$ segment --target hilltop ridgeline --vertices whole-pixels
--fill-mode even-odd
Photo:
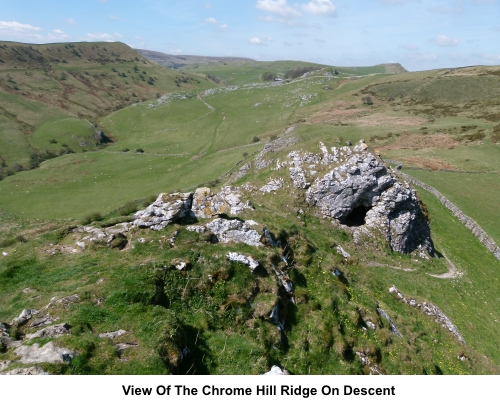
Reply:
[[[336,224],[349,230],[357,240],[367,237],[374,237],[373,231],[380,232],[388,242],[392,250],[403,253],[409,253],[416,250],[424,257],[428,254],[434,256],[434,248],[430,233],[430,226],[414,189],[406,182],[401,182],[390,168],[386,167],[381,159],[367,149],[366,143],[361,142],[354,147],[331,147],[331,153],[325,145],[321,144],[322,154],[295,151],[288,154],[289,160],[277,162],[276,171],[288,169],[291,182],[294,188],[307,190],[305,194],[305,201],[312,207],[316,207],[316,215],[332,219]],[[193,221],[225,215],[238,215],[242,210],[254,210],[250,201],[241,202],[240,197],[253,185],[246,185],[243,189],[239,187],[225,187],[218,193],[214,193],[208,188],[199,188],[193,193],[160,194],[156,201],[145,209],[137,212],[134,216],[134,226],[159,230],[178,220]],[[217,234],[230,230],[234,230],[219,240],[242,242],[254,246],[259,245],[259,236],[247,234],[252,230],[248,225],[240,226],[236,221]],[[270,178],[268,184],[260,190],[264,192],[277,192],[285,186],[283,179]],[[262,239],[268,239],[264,232]]]

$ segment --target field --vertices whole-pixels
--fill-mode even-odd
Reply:
[[[76,243],[71,229],[85,221],[98,228],[130,218],[131,213],[146,206],[161,192],[194,191],[197,187],[252,184],[258,188],[277,176],[290,183],[288,169],[272,170],[293,150],[319,151],[319,144],[342,146],[362,141],[394,166],[440,191],[500,244],[498,203],[500,196],[498,180],[500,67],[476,67],[405,74],[399,65],[349,68],[323,66],[300,77],[280,82],[260,80],[265,71],[283,76],[289,70],[315,64],[289,61],[274,62],[194,60],[177,70],[166,69],[147,60],[123,44],[42,45],[37,52],[26,45],[7,43],[0,45],[0,148],[4,174],[15,167],[37,163],[0,179],[0,247],[6,254],[0,258],[0,321],[8,322],[26,308],[42,308],[53,298],[79,294],[77,303],[52,307],[51,314],[71,324],[72,333],[57,340],[58,344],[79,352],[72,364],[43,365],[48,372],[66,374],[260,374],[277,364],[296,374],[367,374],[372,369],[358,360],[362,355],[386,374],[500,374],[498,290],[500,263],[436,198],[423,190],[416,189],[427,210],[438,258],[429,259],[392,252],[385,240],[375,237],[358,244],[347,231],[320,217],[304,203],[304,192],[290,187],[270,195],[250,189],[242,193],[256,209],[239,214],[237,218],[256,222],[284,240],[295,265],[289,268],[297,305],[286,305],[271,269],[283,261],[284,248],[213,244],[206,235],[186,231],[183,222],[156,232],[137,229],[133,241],[123,251],[97,243],[72,253],[63,249]],[[463,345],[429,317],[402,303],[387,291],[393,285],[408,296],[437,305],[455,324],[467,343]],[[244,265],[228,263],[224,255],[235,248],[261,262],[263,271],[251,274]],[[128,333],[116,341],[133,345],[121,352],[97,334],[120,329]],[[285,309],[285,341],[268,317],[275,305]],[[388,324],[375,309],[383,308],[400,328],[403,338],[392,336]],[[270,141],[293,143],[280,150],[263,154]],[[172,265],[181,258],[190,262],[189,271],[177,271]],[[13,351],[0,347],[0,360],[16,360]],[[33,331],[25,326],[10,332],[16,338]],[[185,346],[191,351],[185,362],[175,354]],[[337,245],[352,253],[348,261],[337,252]],[[364,327],[367,318],[378,325],[374,330]],[[236,180],[234,175],[246,164],[247,172]],[[174,247],[168,247],[174,231],[179,231]],[[340,269],[342,276],[331,275],[334,268]]]

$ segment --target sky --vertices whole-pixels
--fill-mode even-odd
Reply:
[[[211,56],[238,56],[261,60],[300,60],[338,66],[367,66],[382,63],[398,62],[411,71],[475,65],[500,65],[500,0],[299,0],[240,0],[236,1],[206,0],[163,1],[159,0],[6,0],[0,0],[0,40],[30,43],[44,43],[78,41],[121,41],[135,48],[147,49],[166,53]]]

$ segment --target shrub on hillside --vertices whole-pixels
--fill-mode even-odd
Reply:
[[[274,81],[277,77],[278,76],[274,73],[270,72],[266,72],[261,75],[261,79],[264,81]]]
[[[82,222],[83,225],[87,225],[93,222],[102,220],[103,218],[102,214],[98,213],[99,212],[95,212],[88,215],[86,215],[82,221]]]
[[[135,151],[138,153],[144,153],[144,150],[141,148],[137,148]]]
[[[254,136],[252,140],[252,142],[254,142],[255,143],[260,141],[260,138],[256,136]]]
[[[366,96],[362,98],[362,100],[363,104],[370,105],[374,104],[373,103],[373,101],[371,97],[370,96]]]
[[[132,213],[137,211],[137,202],[133,201],[126,203],[123,207],[118,210],[118,214],[121,216],[126,216]]]
[[[306,73],[318,70],[321,68],[319,67],[313,66],[309,66],[307,67],[301,67],[292,69],[286,72],[284,76],[285,79],[294,79],[299,77]]]
[[[207,78],[218,84],[220,83],[220,79],[213,75],[209,74],[208,76],[207,74]]]

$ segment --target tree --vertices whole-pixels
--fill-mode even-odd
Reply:
[[[370,105],[374,104],[373,103],[373,101],[371,97],[370,96],[366,96],[362,98],[362,100],[363,104]]]
[[[260,140],[260,138],[256,136],[254,136],[252,140],[254,143],[261,141]]]
[[[274,81],[277,77],[277,75],[275,73],[271,72],[266,72],[262,74],[261,79],[264,81]]]

